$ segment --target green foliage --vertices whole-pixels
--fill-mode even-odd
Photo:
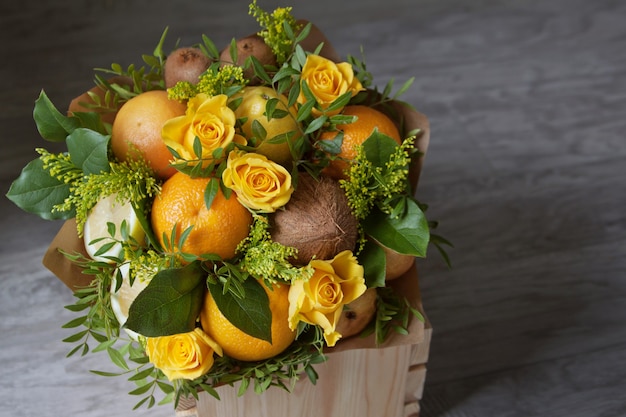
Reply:
[[[391,287],[377,288],[377,307],[375,319],[362,334],[363,336],[374,333],[377,345],[382,345],[392,331],[398,334],[407,335],[411,316],[421,321],[425,320],[422,314],[410,304],[408,299],[398,294]]]
[[[272,315],[269,305],[269,299],[262,286],[254,279],[247,279],[241,283],[244,290],[244,297],[237,297],[217,283],[208,285],[209,290],[219,310],[226,318],[230,322],[245,333],[249,335],[272,343],[271,325],[272,321]]]
[[[323,352],[324,343],[323,332],[318,326],[307,326],[287,350],[268,360],[256,362],[248,362],[238,361],[226,356],[216,359],[214,365],[203,380],[190,382],[188,386],[193,387],[210,388],[219,384],[225,384],[232,385],[236,382],[241,382],[238,395],[243,395],[251,386],[256,394],[262,393],[273,386],[291,391],[295,383],[304,373],[314,385],[317,381],[317,373],[313,367],[327,359]],[[207,391],[216,395],[217,394],[213,389]]]
[[[249,7],[249,14],[256,18],[257,21],[263,29],[258,33],[272,50],[276,56],[279,66],[286,62],[291,52],[293,45],[294,34],[299,28],[294,17],[291,14],[292,7],[278,8],[274,10],[271,14],[260,8],[257,4],[257,0],[253,0]]]
[[[232,96],[242,89],[249,81],[245,79],[242,67],[231,65],[226,65],[221,67],[219,62],[215,62],[200,76],[197,84],[193,84],[186,81],[180,81],[175,85],[168,89],[168,98],[182,102],[202,93],[211,96],[221,94]]]
[[[409,167],[413,150],[414,135],[406,139],[399,145],[389,137],[375,130],[357,151],[357,155],[350,164],[347,180],[340,180],[340,184],[345,192],[352,210],[356,217],[361,220],[365,219],[373,208],[377,207],[384,212],[393,213],[402,202],[397,200],[397,196],[404,196],[410,193],[410,185],[408,181]]]
[[[238,250],[243,256],[239,264],[240,268],[255,277],[264,279],[269,284],[281,281],[290,282],[294,279],[299,278],[308,278],[312,272],[309,268],[304,267],[300,268],[292,265],[289,260],[295,256],[297,252],[295,248],[285,246],[279,243],[272,241],[269,229],[270,226],[267,217],[261,215],[255,214],[253,223],[249,236],[239,244]]]
[[[165,336],[193,331],[196,321],[201,309],[205,287],[206,273],[198,261],[181,268],[165,269],[157,272],[148,285],[137,297],[131,305],[125,327],[147,337]]]
[[[132,64],[125,68],[116,63],[111,64],[111,68],[96,68],[97,71],[109,77],[120,77],[129,81],[126,83],[110,83],[107,78],[100,76],[96,77],[96,85],[100,86],[103,90],[110,93],[105,102],[103,108],[106,110],[112,107],[116,108],[131,98],[143,92],[157,89],[161,90],[165,89],[163,77],[163,70],[166,54],[163,50],[164,43],[167,36],[168,28],[166,27],[152,53],[142,55],[142,60],[145,65],[139,66]]]
[[[42,90],[34,105],[33,116],[42,139],[67,145],[67,152],[55,154],[38,148],[39,157],[26,165],[7,193],[7,197],[22,209],[46,219],[76,218],[79,235],[90,209],[103,197],[116,193],[121,201],[131,201],[148,239],[143,243],[131,239],[126,221],[119,225],[122,239],[114,239],[116,226],[109,223],[109,236],[100,252],[120,243],[123,250],[108,263],[91,260],[77,254],[65,254],[93,280],[87,287],[76,290],[76,303],[65,307],[78,315],[64,326],[74,332],[63,341],[74,345],[67,356],[105,351],[119,372],[92,371],[100,376],[126,376],[136,387],[129,393],[139,398],[136,408],[166,402],[177,403],[183,394],[197,396],[199,388],[217,397],[216,385],[240,383],[239,395],[251,388],[259,394],[273,386],[291,390],[296,380],[305,374],[314,384],[318,379],[314,366],[325,360],[323,331],[317,326],[299,323],[297,340],[284,352],[266,361],[246,362],[218,356],[208,374],[193,381],[167,381],[163,373],[150,364],[144,349],[145,338],[187,332],[198,326],[197,320],[207,287],[222,313],[243,332],[265,340],[271,340],[271,313],[267,296],[260,282],[269,286],[311,277],[312,269],[290,264],[297,251],[271,240],[268,217],[256,214],[248,237],[241,242],[233,259],[225,260],[214,254],[188,254],[181,250],[193,226],[179,233],[176,227],[165,236],[154,237],[149,220],[150,205],[161,189],[159,180],[142,159],[120,163],[110,153],[110,126],[102,122],[99,113],[117,110],[122,103],[145,91],[164,88],[163,71],[166,28],[152,54],[142,55],[143,66],[111,64],[110,69],[96,69],[96,85],[105,90],[102,97],[92,93],[89,111],[67,116],[60,112]],[[227,94],[232,110],[238,105],[237,93],[250,82],[244,78],[244,69],[252,69],[254,80],[285,95],[299,125],[298,139],[289,145],[294,156],[292,183],[297,186],[297,172],[304,170],[316,176],[340,153],[343,137],[341,133],[331,140],[319,140],[322,133],[356,121],[356,117],[333,113],[350,104],[378,105],[394,113],[391,103],[410,87],[413,79],[406,81],[396,92],[393,78],[379,93],[363,59],[348,57],[358,79],[367,90],[353,97],[348,91],[322,110],[308,84],[301,81],[301,72],[309,53],[300,44],[308,35],[312,25],[297,26],[290,7],[265,12],[253,0],[248,11],[261,25],[260,35],[277,56],[278,66],[265,66],[253,56],[241,67],[232,65],[220,66],[218,47],[205,35],[198,47],[214,61],[196,85],[180,82],[168,91],[170,98],[184,101],[198,94]],[[378,289],[377,314],[369,331],[374,332],[377,344],[382,344],[392,332],[406,334],[411,317],[424,320],[407,299],[385,286],[385,253],[374,241],[402,253],[425,257],[428,244],[434,245],[450,265],[444,247],[453,245],[443,237],[430,231],[438,225],[425,217],[426,206],[412,196],[408,176],[410,163],[417,154],[412,131],[399,147],[393,140],[375,131],[360,149],[349,171],[349,178],[340,183],[359,222],[360,240],[356,251],[365,271],[367,287]],[[218,179],[225,167],[225,156],[236,147],[250,151],[255,143],[252,137],[248,146],[232,144],[204,159],[199,138],[194,139],[195,160],[185,161],[171,148],[178,170],[194,177],[213,177],[203,194],[208,208],[220,189],[228,198],[231,192]],[[118,266],[129,265],[129,280],[150,283],[131,305],[126,327],[143,335],[139,341],[127,340],[111,308],[111,294],[119,289],[123,279]],[[275,100],[268,100],[265,109],[268,120],[292,116]],[[261,123],[252,120],[255,137],[270,143],[285,142],[288,136],[269,138]],[[237,49],[233,40],[230,47],[231,58],[236,62]],[[322,44],[312,53],[320,53]]]

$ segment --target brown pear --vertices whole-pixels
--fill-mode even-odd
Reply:
[[[336,331],[341,334],[344,339],[348,337],[353,336],[361,332],[370,322],[374,316],[376,311],[376,304],[377,294],[375,288],[369,288],[358,298],[352,302],[345,305],[341,317],[336,326]]]

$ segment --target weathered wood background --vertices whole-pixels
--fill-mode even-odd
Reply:
[[[434,328],[421,416],[626,416],[626,125],[626,2],[615,0],[388,0],[334,1],[294,1],[296,15],[312,20],[326,33],[340,53],[359,56],[361,45],[379,86],[394,76],[398,84],[415,75],[415,86],[403,97],[432,119],[432,137],[418,196],[430,204],[429,217],[441,221],[439,232],[456,245],[450,253],[455,268],[448,270],[434,250],[426,261],[418,261],[425,307]],[[254,20],[247,15],[247,1],[153,0],[21,0],[0,5],[0,29],[3,61],[0,67],[0,111],[1,141],[0,188],[4,194],[24,164],[35,157],[34,148],[42,145],[32,120],[32,105],[42,87],[55,103],[64,103],[91,86],[92,68],[139,62],[141,53],[150,53],[167,25],[170,39],[194,44],[204,32],[219,45],[257,30]],[[71,334],[59,327],[73,316],[61,307],[73,301],[67,289],[40,265],[40,259],[60,224],[42,221],[24,214],[4,198],[0,199],[0,361],[0,416],[172,416],[170,407],[130,412],[137,399],[124,394],[132,388],[124,378],[103,378],[88,373],[89,369],[113,370],[105,355],[64,359],[69,347],[59,340]],[[260,2],[267,10],[282,4],[270,0]]]

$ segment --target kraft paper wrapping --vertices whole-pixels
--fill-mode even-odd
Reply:
[[[73,291],[90,283],[91,276],[83,274],[81,268],[68,259],[62,252],[71,254],[80,253],[87,256],[82,238],[78,238],[75,220],[71,219],[65,222],[51,243],[44,256],[42,263],[48,269]],[[424,156],[427,150],[430,138],[430,131],[429,122],[426,116],[399,102],[393,102],[393,107],[401,116],[405,132],[420,128],[420,134],[416,142],[416,146],[422,155],[414,160],[410,170],[410,179],[415,193],[422,167]],[[423,312],[419,288],[417,270],[415,265],[401,277],[387,283],[401,294],[405,294],[410,301],[413,307]],[[302,44],[305,50],[312,51],[323,41],[322,55],[336,62],[340,60],[338,54],[328,40],[314,24],[309,36]],[[409,336],[404,336],[391,333],[383,347],[418,343],[422,341],[424,334],[424,323],[418,320],[412,319],[409,328]],[[328,348],[329,353],[352,349],[377,347],[373,336],[362,338],[357,336],[340,341],[334,348]]]

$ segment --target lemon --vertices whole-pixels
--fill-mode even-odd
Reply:
[[[120,325],[124,324],[128,318],[129,310],[130,306],[140,292],[147,287],[149,281],[140,281],[139,279],[135,279],[132,286],[130,284],[129,264],[121,264],[118,270],[122,279],[122,283],[119,289],[115,292],[116,284],[116,280],[113,280],[111,290],[111,307]],[[125,330],[129,336],[135,340],[138,340],[138,334],[131,330],[125,328]]]
[[[109,232],[109,223],[115,224],[115,234],[112,238],[118,241],[122,240],[121,228],[124,221],[128,227],[129,236],[139,243],[144,242],[145,234],[138,218],[130,202],[121,202],[117,201],[117,194],[113,194],[99,200],[91,210],[87,216],[84,228],[84,238],[85,248],[88,254],[92,259],[103,262],[112,263],[114,262],[106,258],[119,256],[122,249],[121,243],[117,242],[111,247],[107,249],[105,247],[103,253],[97,253],[105,245],[110,245],[113,241]]]
[[[258,86],[245,88],[243,92],[233,97],[235,99],[241,97],[242,101],[234,112],[238,119],[245,119],[242,128],[243,135],[249,140],[255,137],[253,126],[254,119],[261,124],[266,133],[264,138],[257,138],[257,143],[255,147],[255,152],[264,155],[269,159],[282,165],[289,165],[293,160],[290,148],[289,142],[293,143],[297,138],[301,136],[299,124],[296,120],[296,110],[287,108],[288,100],[284,95],[280,95],[270,87]],[[282,112],[288,111],[289,114],[279,118],[275,116],[268,120],[266,113],[266,103],[272,99],[279,99],[276,109]],[[272,143],[268,140],[287,133],[292,133],[288,140],[278,143]]]

